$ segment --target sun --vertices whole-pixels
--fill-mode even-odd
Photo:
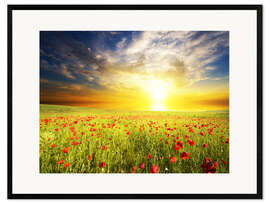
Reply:
[[[152,91],[151,93],[152,97],[153,100],[157,102],[164,100],[166,96],[166,91],[164,87],[155,87]]]
[[[167,97],[168,89],[168,84],[166,84],[163,80],[151,79],[153,80],[149,80],[146,85],[147,92],[151,95],[152,101],[152,105],[151,110],[156,111],[167,111],[166,107],[165,106],[165,101]]]

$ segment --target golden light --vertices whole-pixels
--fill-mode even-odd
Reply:
[[[152,105],[151,110],[156,111],[167,111],[166,107],[165,106],[165,101],[167,96],[168,90],[168,84],[161,80],[153,79],[148,81],[145,88],[146,88],[147,92],[151,95],[153,104]]]
[[[153,111],[167,111],[167,110],[164,105],[153,105],[151,109]]]

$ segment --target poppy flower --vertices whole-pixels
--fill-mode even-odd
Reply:
[[[189,139],[188,138],[187,142],[190,146],[194,146],[195,142],[194,144],[194,141],[193,141]]]
[[[158,156],[158,160],[161,160],[162,158],[162,156]]]
[[[176,157],[170,157],[170,162],[172,163],[176,163]]]
[[[128,135],[130,135],[130,132],[125,133]]]
[[[66,168],[71,164],[68,162],[66,162],[64,165],[65,169]]]
[[[227,163],[227,162],[223,160],[220,160],[220,162],[222,162],[225,166]]]
[[[216,168],[218,167],[218,164],[215,160],[213,163]]]
[[[148,154],[147,157],[149,159],[151,159],[152,155],[151,157],[151,154]]]
[[[52,144],[51,146],[52,148],[56,147],[56,144]]]
[[[75,146],[79,144],[78,142],[73,142],[70,144]]]
[[[200,132],[200,135],[203,136],[204,136],[204,132]]]
[[[70,147],[66,147],[68,148],[65,148],[61,151],[64,153],[68,153],[68,152],[70,149]]]
[[[102,147],[102,150],[106,150],[107,148],[104,144]]]
[[[190,159],[189,158],[189,153],[187,152],[183,152],[180,154],[180,158],[184,160]]]
[[[92,156],[90,154],[88,157],[88,160],[92,160]]]
[[[65,162],[63,161],[65,160],[60,160],[56,163],[59,165]]]
[[[207,163],[211,162],[210,158],[208,157],[207,156],[205,162]]]
[[[58,132],[60,130],[57,128],[55,128],[55,132]]]
[[[203,147],[206,148],[208,147],[208,144],[203,144]]]
[[[229,144],[229,139],[226,139],[225,143]]]
[[[145,164],[143,163],[142,162],[139,166],[140,169],[144,169],[145,168]]]
[[[207,173],[216,173],[216,169],[218,166],[217,162],[216,161],[212,162],[211,162],[210,158],[207,157],[205,161],[201,166],[202,167],[204,172]]]
[[[150,169],[150,172],[153,173],[158,173],[158,166],[157,165],[153,165]]]
[[[99,168],[105,168],[105,164],[106,166],[105,162],[101,162],[100,164],[99,162]]]
[[[179,149],[183,148],[183,146],[178,144],[175,144],[174,147],[175,150],[181,150]]]
[[[136,166],[133,166],[132,169],[132,173],[135,173],[136,171]]]

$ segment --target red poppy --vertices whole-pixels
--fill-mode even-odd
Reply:
[[[144,169],[145,168],[145,164],[143,163],[142,162],[139,166],[139,168]]]
[[[64,153],[68,153],[68,152],[70,149],[70,147],[66,147],[68,148],[65,148],[61,151]]]
[[[66,162],[64,165],[65,169],[66,168],[71,164],[68,162]]]
[[[73,142],[70,144],[75,146],[79,144],[78,142]]]
[[[227,162],[223,160],[220,160],[220,162],[222,162],[225,166],[227,163]]]
[[[130,132],[125,133],[128,135],[130,135]]]
[[[56,163],[59,165],[65,162],[63,161],[65,160],[60,160]]]
[[[187,152],[183,152],[180,154],[180,158],[184,160],[190,159],[189,158],[189,153]]]
[[[194,141],[193,141],[189,139],[188,138],[187,142],[190,146],[194,146],[195,142],[194,144]]]
[[[158,173],[158,166],[157,165],[153,165],[150,170],[151,173]]]
[[[225,143],[229,144],[229,139],[226,139]]]
[[[213,164],[217,169],[218,166],[218,162],[216,161],[214,161]]]
[[[206,148],[208,147],[208,144],[203,144],[203,147]]]
[[[99,167],[101,168],[105,168],[105,162],[101,162],[100,164],[99,162]]]
[[[210,158],[206,157],[206,160],[205,161],[201,166],[203,169],[205,173],[216,173],[216,169],[218,166],[217,162],[216,161],[212,162],[211,162]]]
[[[175,144],[174,147],[175,150],[179,150],[184,147],[182,146],[184,145],[176,144]]]
[[[172,163],[176,163],[176,157],[170,157],[170,162]]]
[[[106,150],[107,148],[104,144],[102,147],[102,150]]]
[[[152,155],[151,157],[151,154],[149,154],[147,155],[148,159],[151,159]]]
[[[162,158],[162,156],[158,156],[158,160],[161,160]]]
[[[204,136],[204,132],[200,132],[200,135],[203,136]]]
[[[56,147],[56,144],[52,144],[51,146],[52,148]]]
[[[92,160],[92,156],[90,154],[88,157],[88,160]]]
[[[58,132],[60,130],[57,128],[55,128],[55,131]]]
[[[210,158],[208,157],[207,156],[205,162],[207,163],[211,162]]]
[[[132,169],[132,173],[135,173],[136,171],[136,166],[133,166]]]

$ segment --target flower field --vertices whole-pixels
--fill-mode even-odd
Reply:
[[[135,111],[109,111],[94,109],[83,107],[74,107],[50,105],[40,105],[40,173],[229,173],[229,111],[217,112],[159,112],[147,111],[143,112]]]

